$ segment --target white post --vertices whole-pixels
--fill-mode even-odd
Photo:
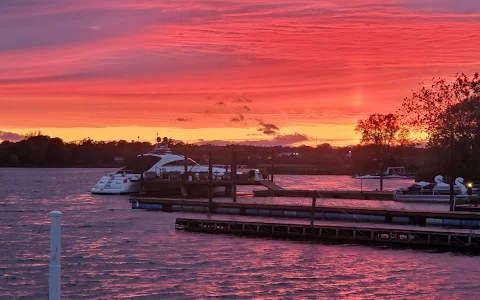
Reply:
[[[58,211],[54,211],[50,213],[51,221],[51,229],[50,234],[51,238],[50,245],[50,252],[49,287],[49,300],[59,300],[61,293],[61,267],[60,263],[61,251],[61,221],[62,213]]]

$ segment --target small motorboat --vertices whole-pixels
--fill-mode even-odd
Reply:
[[[383,179],[412,179],[414,178],[414,174],[410,174],[405,172],[405,168],[403,167],[388,167],[384,173],[383,175]],[[371,175],[367,174],[368,175],[356,175],[352,177],[355,179],[380,179],[380,174]]]

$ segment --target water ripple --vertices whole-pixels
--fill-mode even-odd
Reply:
[[[353,245],[330,245],[293,241],[198,234],[174,231],[174,222],[176,217],[200,215],[132,210],[125,196],[96,196],[85,193],[105,171],[101,169],[3,169],[0,179],[0,241],[0,298],[45,299],[48,294],[49,222],[48,213],[53,210],[63,211],[62,246],[62,295],[64,299],[194,299],[214,297],[232,299],[304,299],[333,298],[363,299],[382,298],[396,299],[413,298],[476,298],[480,290],[479,257],[430,251],[401,250]],[[303,177],[276,176],[281,185],[299,188],[317,187],[333,189],[354,188],[359,182],[345,177],[315,176]],[[309,204],[310,199],[286,198],[273,198],[259,199],[245,197],[238,200],[243,202],[266,201],[284,203]],[[361,206],[400,208],[390,201],[362,201]],[[363,181],[363,188],[375,189],[374,184]],[[358,201],[346,200],[341,205],[358,205]],[[321,204],[336,205],[339,200],[327,200]],[[234,220],[235,216],[221,216]]]

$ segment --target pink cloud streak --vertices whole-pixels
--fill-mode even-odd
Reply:
[[[177,118],[190,118],[203,121],[196,126],[207,126],[211,120],[201,117],[206,110],[215,111],[215,101],[208,101],[208,95],[218,98],[248,94],[254,101],[250,114],[267,119],[288,115],[288,122],[335,123],[352,124],[356,118],[375,112],[393,111],[399,103],[421,81],[436,76],[448,77],[458,72],[472,73],[479,70],[478,49],[480,45],[480,31],[476,30],[480,22],[480,3],[476,1],[455,1],[440,0],[426,5],[414,0],[381,1],[377,0],[349,1],[345,0],[288,2],[284,1],[166,1],[86,1],[76,4],[53,0],[45,3],[25,5],[11,2],[0,3],[0,35],[4,37],[0,50],[0,105],[2,117],[0,126],[8,127],[59,126],[118,126],[145,123],[138,115],[161,110],[156,122],[166,124]],[[236,112],[229,111],[218,122],[226,127]],[[177,122],[175,126],[192,126],[187,122]],[[315,119],[320,111],[322,119]]]

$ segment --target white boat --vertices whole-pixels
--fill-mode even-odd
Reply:
[[[449,203],[450,199],[450,185],[442,181],[444,176],[438,175],[435,178],[435,183],[431,183],[423,181],[415,183],[415,184],[409,187],[401,188],[395,190],[393,195],[395,201],[408,202],[420,202],[443,203]],[[459,177],[455,179],[454,192],[454,199],[456,203],[466,203],[469,197],[467,191],[468,191],[464,184],[464,178]]]
[[[404,167],[388,167],[384,173],[383,178],[384,179],[411,179],[415,176],[411,174],[407,174]],[[355,179],[380,179],[380,174],[372,175],[366,174],[368,175],[356,175],[352,177]]]
[[[168,139],[164,138],[163,142],[158,142],[152,151],[141,155],[137,156],[135,160],[117,172],[115,173],[108,173],[100,179],[97,183],[91,190],[91,194],[124,194],[139,193],[141,188],[140,183],[140,178],[148,179],[166,176],[176,176],[176,179],[180,179],[185,170],[185,156],[173,154],[168,146]],[[189,157],[187,167],[188,173],[197,174],[208,172],[208,166],[200,165]],[[214,177],[222,176],[227,172],[227,168],[216,167],[212,167]]]

